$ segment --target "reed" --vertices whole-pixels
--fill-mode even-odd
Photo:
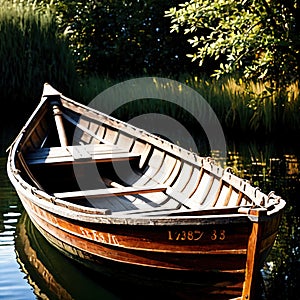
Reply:
[[[228,132],[233,132],[260,135],[282,132],[292,132],[297,130],[300,126],[299,109],[300,111],[300,96],[299,84],[295,83],[282,90],[271,89],[270,83],[254,82],[246,83],[241,80],[231,77],[220,80],[196,76],[182,75],[179,81],[191,87],[200,93],[213,109],[224,129]],[[117,117],[129,119],[134,116],[149,112],[164,113],[182,122],[188,127],[193,127],[194,120],[183,111],[165,101],[150,99],[145,99],[142,101],[136,101],[129,104],[128,106],[120,108],[116,113]],[[90,100],[103,90],[117,83],[105,78],[100,78],[96,76],[92,76],[81,84],[81,92],[86,102]],[[200,103],[193,103],[190,109],[201,112]],[[182,98],[182,107],[185,100]],[[111,104],[116,107],[115,103]]]
[[[283,89],[276,89],[268,82],[244,82],[240,79],[236,79],[232,77],[221,80],[209,79],[211,80],[199,79],[194,77],[186,80],[186,82],[201,93],[214,110],[222,123],[227,129],[236,129],[239,131],[266,134],[280,131],[289,130],[293,131],[298,130],[300,124],[299,111],[300,100],[299,95],[299,83],[297,82]]]
[[[44,82],[48,82],[67,93],[70,92],[70,88],[76,85],[76,71],[74,67],[72,55],[68,48],[66,38],[59,34],[53,12],[49,5],[44,4],[43,1],[17,0],[0,0],[0,70],[1,74],[0,81],[0,86],[1,100],[6,102],[6,105],[20,106],[28,104],[29,99],[39,99]]]

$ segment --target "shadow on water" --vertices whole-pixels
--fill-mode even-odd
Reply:
[[[104,274],[88,273],[86,269],[70,261],[51,246],[45,240],[33,226],[8,180],[6,173],[6,156],[5,151],[12,141],[11,137],[18,132],[2,133],[0,143],[1,147],[0,172],[0,254],[1,269],[0,274],[0,295],[7,299],[24,299],[134,299],[140,298],[151,299],[159,295],[171,297],[175,299],[199,299],[200,296],[195,289],[191,287],[177,288],[180,286],[162,286],[158,288],[153,288],[140,284],[137,279],[129,285],[121,282]],[[266,192],[273,190],[287,201],[287,205],[275,244],[261,272],[264,283],[262,290],[262,299],[268,300],[291,299],[296,299],[300,277],[300,204],[298,204],[300,192],[300,146],[287,143],[266,142],[260,143],[245,141],[247,142],[228,142],[228,154],[227,158],[218,157],[218,152],[211,155],[224,166],[230,166],[237,175],[249,180]],[[19,293],[10,291],[17,288],[19,289]],[[2,273],[7,277],[3,280]]]

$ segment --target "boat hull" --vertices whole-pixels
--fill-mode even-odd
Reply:
[[[37,231],[36,227],[29,219],[27,212],[23,212],[17,226],[16,249],[19,264],[23,271],[29,279],[35,294],[41,297],[47,296],[51,298],[59,297],[65,299],[84,298],[88,294],[92,294],[96,297],[104,297],[103,290],[117,296],[126,297],[139,297],[142,293],[146,293],[149,298],[159,295],[167,297],[174,297],[177,299],[229,299],[237,297],[241,294],[244,278],[243,274],[220,274],[211,276],[207,273],[202,275],[198,273],[188,272],[178,272],[164,270],[160,273],[157,269],[142,273],[140,268],[135,268],[127,265],[121,268],[119,263],[113,263],[97,264],[96,272],[91,271],[96,264],[90,265],[88,269],[76,263],[78,256],[71,256],[71,260],[67,259],[60,255],[59,251],[50,245],[48,240],[44,239]],[[114,289],[116,285],[123,287],[118,290]],[[70,256],[70,253],[64,252],[63,254]]]
[[[157,226],[154,230],[148,226],[142,226],[110,224],[93,224],[65,218],[59,215],[41,208],[25,194],[17,192],[32,222],[46,240],[65,255],[88,268],[112,276],[122,281],[137,280],[144,285],[160,285],[164,282],[171,284],[177,284],[197,286],[197,292],[201,292],[204,297],[217,297],[217,299],[246,298],[242,297],[247,275],[247,261],[249,254],[249,238],[253,229],[253,223],[249,221],[232,222],[211,220],[214,225],[207,224],[207,220],[202,226],[198,221],[196,225]],[[259,271],[274,242],[281,216],[279,213],[273,220],[265,223],[264,232],[268,232],[261,240],[256,259],[259,265],[253,275],[256,287],[261,285],[261,275]],[[258,295],[260,291],[256,288]]]
[[[96,267],[95,263],[106,263],[110,261],[132,265],[163,269],[199,272],[207,272],[244,273],[247,259],[248,242],[253,225],[251,221],[239,218],[235,221],[217,218],[209,221],[205,220],[202,224],[195,220],[195,224],[185,225],[184,220],[180,222],[176,221],[176,225],[164,225],[152,227],[145,225],[119,225],[117,220],[108,224],[81,222],[77,220],[68,219],[40,207],[24,194],[19,192],[18,194],[32,221],[49,242],[66,254],[87,265]],[[261,265],[267,255],[275,240],[278,226],[281,218],[281,213],[263,224],[265,236],[261,239],[259,252]]]

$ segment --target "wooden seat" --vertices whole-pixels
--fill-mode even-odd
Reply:
[[[57,198],[64,199],[70,199],[93,198],[99,198],[115,196],[119,196],[139,194],[147,193],[160,192],[165,191],[167,187],[164,185],[158,185],[151,187],[147,186],[139,187],[130,186],[126,187],[125,186],[120,188],[118,187],[110,187],[106,188],[89,190],[79,191],[64,192],[60,193],[61,192],[52,194]]]
[[[28,153],[25,157],[26,162],[28,165],[41,164],[68,164],[84,162],[103,162],[118,161],[136,159],[140,158],[140,155],[133,153],[131,153],[123,149],[113,145],[101,144],[92,144],[88,145],[82,145],[59,147],[41,148],[32,153]]]
[[[114,212],[115,215],[127,215],[137,217],[141,217],[153,215],[162,215],[169,214],[173,212],[177,212],[182,206],[181,203],[171,198],[171,199],[164,204],[160,206],[156,207],[151,207],[143,205],[137,205],[137,208],[133,210]]]

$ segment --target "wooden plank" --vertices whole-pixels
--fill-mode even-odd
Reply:
[[[150,205],[140,204],[142,205],[137,205],[137,209],[132,210],[122,211],[116,213],[114,212],[115,215],[132,215],[136,217],[142,216],[159,215],[168,215],[174,211],[178,211],[181,206],[181,204],[177,201],[171,198],[168,202],[160,206],[156,207],[151,207]]]
[[[211,187],[214,180],[214,177],[210,174],[205,171],[204,171],[197,189],[191,197],[189,203],[189,204],[194,203],[198,205],[203,205],[209,192]]]
[[[76,204],[80,205],[78,206],[84,205],[85,202],[81,203],[80,201],[82,200],[84,201],[88,200],[89,204],[90,205],[95,208],[100,209],[107,209],[111,211],[112,213],[124,211],[130,211],[138,209],[131,202],[127,200],[123,197],[109,197],[101,198],[100,201],[96,201],[95,199],[91,199],[87,198],[88,199],[71,199],[71,203]],[[61,200],[60,198],[60,201],[64,201],[65,202],[70,203],[70,199]]]
[[[52,147],[50,148],[43,148],[39,149],[34,152],[26,154],[25,159],[28,165],[37,164],[52,163],[57,161],[58,162],[65,162],[63,161],[69,162],[73,161],[73,158],[67,147]]]
[[[76,127],[81,130],[83,134],[82,135],[78,135],[78,130],[75,131],[75,133],[79,139],[79,141],[85,142],[87,143],[91,143],[92,139],[94,139],[100,142],[113,145],[113,144],[109,142],[102,138],[103,135],[105,131],[105,127],[101,126],[98,123],[99,128],[96,133],[88,128],[88,127],[92,128],[95,130],[94,126],[90,124],[94,124],[98,125],[95,123],[91,123],[90,121],[86,120],[82,117],[77,121],[73,119],[68,115],[64,113],[63,112],[63,117],[72,124]]]
[[[252,222],[252,230],[250,236],[248,240],[247,257],[246,263],[245,280],[242,295],[242,299],[256,299],[258,295],[258,290],[257,290],[260,266],[259,265],[260,245],[260,241],[262,237],[262,232],[263,228],[261,223],[257,222],[258,223]],[[258,210],[252,210],[258,217],[262,212]]]
[[[171,156],[167,154],[166,155],[162,164],[159,170],[151,179],[154,181],[164,183],[167,181],[171,174],[174,170],[175,166],[177,162],[177,158]]]
[[[230,207],[208,208],[195,210],[195,209],[180,211],[172,213],[169,215],[176,216],[189,216],[187,215],[192,216],[213,215],[234,215],[232,214],[238,215],[238,214],[242,215],[246,215],[248,214],[244,212],[246,212],[252,207],[250,206],[246,206],[242,207],[236,206],[234,207]]]
[[[92,159],[92,155],[91,153],[87,151],[86,147],[80,146],[74,146],[72,147],[68,147],[68,149],[75,160],[84,159]]]
[[[161,192],[166,190],[167,187],[164,185],[159,185],[151,187],[147,186],[137,187],[131,186],[119,188],[113,188],[115,187],[109,188],[97,189],[81,191],[75,191],[58,193],[54,193],[53,195],[58,198],[65,199],[78,199],[87,197],[88,198],[97,198],[114,196],[118,196],[138,194],[157,192]]]
[[[21,163],[21,164],[27,173],[29,177],[38,189],[43,191],[44,190],[43,188],[36,179],[29,168],[28,167],[23,157],[22,152],[19,152],[18,155],[19,159]]]
[[[193,176],[194,166],[188,163],[184,162],[183,162],[181,168],[179,175],[175,182],[172,184],[172,188],[177,191],[180,192],[182,191],[189,182],[191,179],[192,174]]]
[[[248,215],[242,211],[240,211],[240,207],[230,207],[218,208],[200,209],[194,210],[196,209],[189,209],[183,206],[177,201],[171,198],[168,203],[151,209],[147,208],[142,209],[140,206],[138,210],[133,210],[121,213],[125,213],[129,215],[140,216],[193,216],[224,215],[233,215],[237,217],[240,215]],[[245,206],[243,210],[248,211],[252,206]]]
[[[61,147],[42,148],[32,153],[27,154],[25,159],[28,165],[39,164],[67,164],[79,162],[83,161],[85,162],[89,161],[92,162],[94,161],[99,162],[120,161],[124,160],[137,159],[141,155],[129,152],[114,146],[103,144],[96,144],[94,145],[84,145]]]

